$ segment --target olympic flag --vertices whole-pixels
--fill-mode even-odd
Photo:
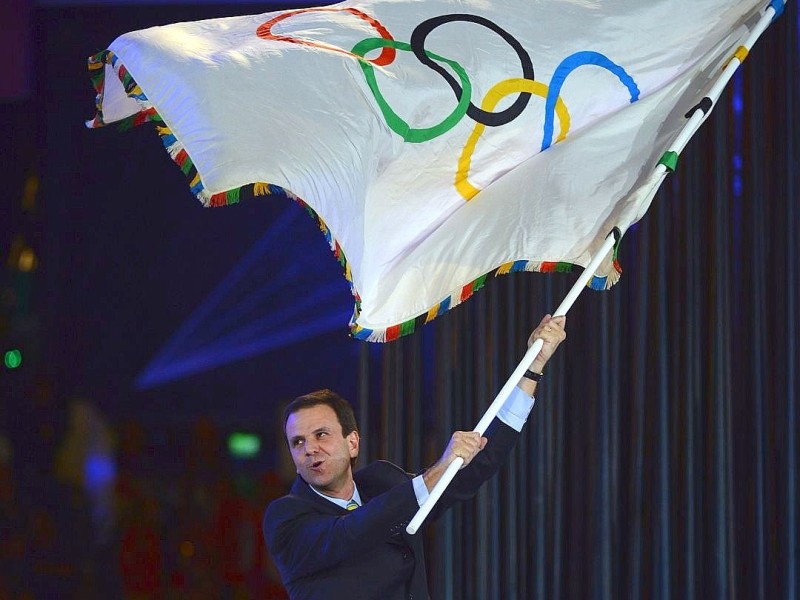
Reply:
[[[154,122],[170,154],[189,179],[191,189],[205,206],[222,206],[252,197],[283,194],[303,204],[317,217],[351,283],[357,306],[350,327],[355,337],[385,342],[404,334],[469,297],[491,275],[523,270],[551,271],[586,265],[612,229],[622,233],[645,213],[657,183],[651,173],[685,122],[684,114],[703,98],[713,77],[734,54],[767,4],[762,0],[649,0],[645,2],[578,0],[424,0],[368,0],[323,7],[169,25],[125,34],[89,61],[98,94],[94,127],[117,121]],[[617,262],[610,257],[590,282],[591,288],[608,288],[619,277]]]

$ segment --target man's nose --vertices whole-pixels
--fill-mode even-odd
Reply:
[[[316,453],[317,453],[319,446],[317,442],[315,441],[310,441],[312,442],[307,442],[304,447],[305,447],[305,453],[308,455],[312,455]]]

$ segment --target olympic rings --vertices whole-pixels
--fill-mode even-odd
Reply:
[[[263,39],[293,43],[335,52],[357,59],[364,73],[366,81],[389,128],[408,142],[417,143],[428,141],[445,133],[457,125],[466,113],[476,123],[459,157],[454,184],[459,194],[468,202],[480,191],[468,180],[476,147],[487,126],[494,127],[504,125],[516,119],[526,108],[531,96],[535,95],[545,99],[542,151],[551,145],[556,115],[559,120],[559,134],[555,142],[563,141],[570,129],[570,115],[560,95],[561,88],[569,74],[580,66],[591,65],[600,67],[614,74],[629,91],[631,103],[639,99],[639,91],[635,81],[623,68],[598,52],[580,51],[564,59],[554,72],[549,86],[535,80],[534,69],[530,56],[517,39],[492,21],[480,16],[468,14],[439,15],[422,22],[413,31],[409,43],[395,41],[389,32],[378,20],[355,8],[318,7],[288,11],[280,14],[258,27],[256,34]],[[465,69],[456,61],[442,57],[425,49],[425,43],[429,34],[440,26],[452,22],[466,22],[481,25],[502,37],[516,51],[522,70],[522,78],[508,78],[496,84],[488,91],[479,108],[471,103],[472,85]],[[396,59],[396,50],[414,53],[419,62],[441,75],[454,92],[458,102],[453,111],[438,124],[425,128],[413,128],[394,111],[383,96],[377,83],[373,65],[388,66]],[[272,27],[287,18],[307,12],[347,12],[368,23],[382,37],[365,39],[359,42],[349,51],[327,43],[300,39],[272,33]],[[519,97],[507,108],[498,112],[492,112],[500,100],[517,92]],[[367,53],[378,48],[382,50],[375,59],[364,58]],[[457,75],[456,79],[443,65],[447,65]]]
[[[461,82],[463,89],[456,107],[443,121],[434,126],[426,128],[413,128],[393,111],[384,98],[378,86],[372,65],[362,60],[359,64],[364,72],[367,83],[374,95],[377,103],[389,127],[399,135],[407,142],[416,143],[428,141],[441,135],[456,125],[463,117],[467,110],[471,96],[472,86],[464,69],[456,62],[439,56],[431,52],[425,51],[426,56],[432,60],[443,62],[450,66],[457,74]],[[378,38],[368,38],[356,44],[352,50],[352,54],[362,57],[368,52],[379,47],[389,47],[405,51],[412,51],[411,44]]]
[[[535,80],[534,70],[530,57],[519,41],[510,34],[493,22],[483,17],[469,14],[450,14],[431,18],[419,24],[414,30],[410,39],[410,43],[415,55],[420,62],[437,72],[449,83],[460,103],[463,95],[463,91],[456,81],[445,69],[428,58],[424,46],[428,35],[436,28],[446,23],[457,21],[464,21],[479,24],[497,33],[516,51],[521,63],[523,78],[531,81]],[[475,121],[490,126],[499,126],[510,122],[522,113],[530,99],[530,93],[523,92],[511,106],[501,112],[495,113],[485,111],[476,107],[470,102],[467,115]]]

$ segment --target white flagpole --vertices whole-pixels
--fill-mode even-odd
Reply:
[[[773,0],[766,8],[760,19],[744,42],[739,46],[703,100],[687,114],[688,121],[673,142],[672,146],[656,167],[649,181],[656,183],[640,201],[640,206],[650,201],[655,194],[665,173],[674,170],[678,155],[708,116],[725,87],[744,60],[754,44],[779,12],[775,7],[785,5],[786,0]],[[482,436],[516,385],[542,348],[544,342],[538,338],[528,350],[475,428]],[[612,232],[606,237],[605,241],[557,309],[553,314],[557,316],[565,316],[614,245],[617,240]],[[457,458],[451,463],[406,528],[407,534],[415,534],[440,498],[463,464],[463,459]]]
[[[491,422],[495,417],[523,375],[540,351],[544,341],[538,338],[528,350],[477,425],[474,430],[483,435]],[[613,231],[606,238],[604,243],[584,270],[555,312],[555,316],[566,315],[569,310],[595,273],[609,252],[613,249],[616,239]],[[463,464],[463,459],[459,457],[450,464],[440,479],[431,491],[427,499],[409,523],[406,530],[409,534],[415,534]]]

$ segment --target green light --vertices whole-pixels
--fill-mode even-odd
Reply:
[[[251,458],[255,456],[259,453],[261,445],[260,437],[256,434],[241,432],[235,432],[230,435],[228,439],[228,448],[231,455],[236,458]]]
[[[20,350],[16,349],[13,349],[6,352],[4,357],[4,361],[5,365],[8,369],[16,369],[21,365],[22,361],[22,354]]]

